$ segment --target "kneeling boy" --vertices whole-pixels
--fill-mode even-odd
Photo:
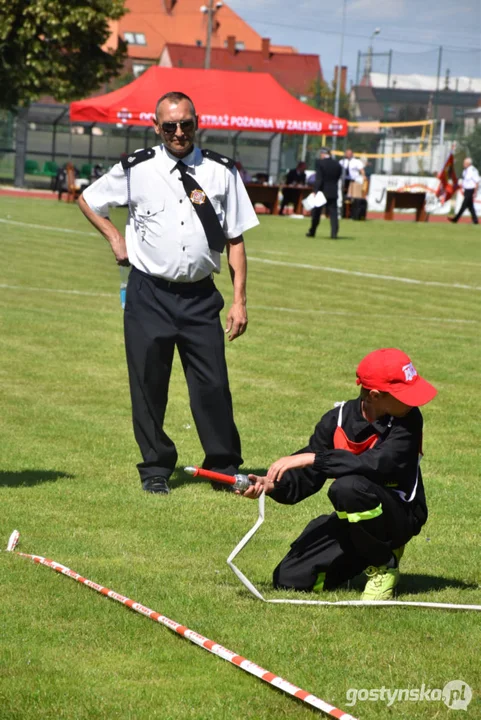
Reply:
[[[257,498],[263,491],[281,504],[295,504],[320,490],[328,478],[336,478],[327,491],[335,511],[331,514],[318,517],[310,522],[274,571],[274,587],[304,591],[332,590],[364,570],[368,579],[362,598],[366,600],[389,600],[399,580],[399,562],[407,542],[420,531],[427,519],[427,508],[419,463],[422,455],[422,438],[423,418],[418,406],[426,404],[435,397],[437,390],[419,375],[406,354],[396,349],[379,349],[367,355],[357,367],[357,384],[361,386],[360,397],[341,404],[321,417],[307,447],[274,462],[265,477],[250,475],[255,484],[244,493],[244,497]]]

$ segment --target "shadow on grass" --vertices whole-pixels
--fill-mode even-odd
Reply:
[[[396,595],[420,595],[451,588],[467,590],[474,590],[479,589],[479,585],[475,583],[467,583],[454,578],[412,574],[402,574]],[[281,590],[275,592],[271,581],[262,581],[253,582],[257,589],[267,598],[274,598],[285,597],[290,599],[327,600],[333,601],[337,599],[335,590],[327,591],[326,593],[318,594]],[[364,589],[366,578],[363,574],[352,579],[349,584],[345,583],[337,589],[341,592],[357,595],[351,599],[360,599],[360,595]],[[251,593],[243,586],[239,591],[241,595],[251,596]],[[403,599],[398,597],[395,599]]]
[[[175,489],[187,484],[209,484],[210,481],[206,478],[194,477],[184,472],[184,465],[176,466],[175,470],[169,481],[169,485],[171,489]],[[239,471],[239,474],[248,475],[248,474],[265,475],[267,471],[266,468],[259,469],[259,468],[242,467]]]
[[[467,583],[454,578],[417,574],[403,574],[402,571],[398,591],[411,594],[420,594],[433,591],[443,590],[449,588],[472,589],[478,589],[479,585],[475,583]]]
[[[75,476],[61,471],[31,469],[33,470],[11,471],[0,471],[0,487],[28,487],[37,485],[44,482],[54,482],[59,479],[64,478],[72,478]]]

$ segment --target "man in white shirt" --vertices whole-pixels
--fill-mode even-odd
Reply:
[[[124,319],[125,340],[131,395],[134,433],[144,461],[137,465],[143,489],[149,493],[169,494],[168,480],[175,467],[177,456],[175,445],[163,429],[174,349],[178,348],[189,390],[191,408],[205,455],[203,467],[234,475],[242,461],[240,440],[234,421],[224,350],[224,333],[218,316],[225,302],[213,283],[212,274],[220,272],[220,256],[225,245],[234,292],[233,303],[227,315],[226,332],[232,340],[244,333],[247,326],[246,297],[246,258],[242,233],[258,224],[257,217],[233,161],[209,150],[201,150],[194,146],[197,118],[192,100],[179,91],[164,94],[157,104],[153,128],[163,143],[156,147],[138,151],[123,159],[85,191],[78,204],[89,220],[108,241],[119,265],[133,265],[128,282]],[[109,207],[128,205],[129,213],[124,237],[108,218]]]
[[[365,175],[364,166],[361,160],[354,157],[352,149],[346,149],[345,156],[340,162],[341,166],[344,168],[343,177],[347,182],[358,182],[360,177],[364,177]]]
[[[362,183],[365,177],[364,165],[360,159],[354,157],[352,149],[346,149],[344,158],[340,160],[342,171],[341,179],[342,183],[343,217],[350,215],[351,207],[348,208],[347,200],[353,198],[363,198],[362,189]]]
[[[480,180],[479,171],[473,166],[471,158],[465,158],[463,164],[464,168],[461,179],[459,181],[459,185],[463,188],[464,196],[462,204],[458,212],[454,218],[448,218],[450,222],[457,223],[462,216],[465,210],[469,209],[472,219],[473,224],[479,224],[474,205],[474,199],[476,196]]]

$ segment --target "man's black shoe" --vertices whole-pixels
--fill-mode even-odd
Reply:
[[[451,217],[448,217],[448,221],[452,223],[456,223],[457,221],[456,222],[455,218]]]
[[[309,231],[309,232],[306,233],[306,237],[315,237],[314,233],[313,233]]]
[[[161,476],[154,476],[144,480],[142,483],[143,490],[149,493],[154,494],[162,494],[167,495],[171,492],[167,482],[167,479]]]

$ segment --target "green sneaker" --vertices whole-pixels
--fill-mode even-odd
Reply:
[[[361,598],[363,600],[389,600],[393,598],[394,590],[398,583],[400,578],[399,563],[404,551],[404,545],[402,547],[392,551],[398,562],[396,567],[392,568],[385,565],[377,567],[371,565],[365,570],[368,580]]]

